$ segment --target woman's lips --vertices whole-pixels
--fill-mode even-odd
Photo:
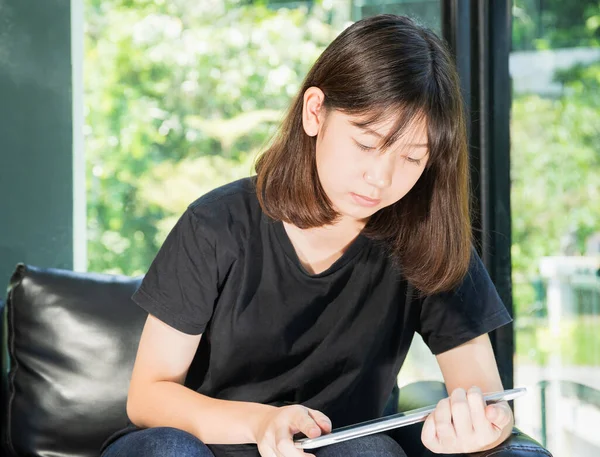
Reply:
[[[362,206],[369,207],[373,207],[378,205],[381,203],[381,199],[374,199],[354,193],[351,193],[351,195],[356,203],[357,203]]]

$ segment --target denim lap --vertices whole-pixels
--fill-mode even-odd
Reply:
[[[102,455],[102,457],[214,457],[210,449],[197,438],[189,433],[175,428],[165,427],[156,427],[133,432],[122,437],[110,445]]]
[[[316,457],[406,457],[405,453],[399,444],[392,438],[384,434],[375,434],[342,442],[319,448],[306,451],[316,455]]]
[[[106,449],[101,457],[215,457],[210,449],[196,437],[184,431],[168,427],[156,427],[130,433],[120,438]],[[376,434],[306,451],[320,457],[407,457],[398,443],[390,437],[384,434]]]

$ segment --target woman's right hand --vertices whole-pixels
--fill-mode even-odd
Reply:
[[[309,438],[315,438],[323,434],[330,433],[332,428],[331,420],[321,412],[299,405],[290,405],[271,410],[264,416],[258,425],[255,435],[257,446],[262,457],[303,457],[312,456],[295,447],[293,440],[293,436],[298,433],[302,433]]]

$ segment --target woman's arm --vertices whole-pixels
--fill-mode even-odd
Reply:
[[[188,335],[172,328],[150,314],[143,329],[140,341],[128,394],[127,411],[130,420],[139,427],[169,426],[186,431],[200,438],[206,443],[240,443],[253,441],[255,426],[272,407],[255,403],[235,402],[218,400],[207,397],[183,386],[186,375],[201,339],[201,335]]]
[[[301,431],[309,437],[319,436],[322,430],[328,433],[331,429],[331,423],[322,413],[297,405],[280,408],[256,403],[221,400],[208,397],[185,387],[183,383],[200,341],[202,335],[189,335],[172,328],[150,314],[143,329],[133,370],[127,401],[127,413],[131,421],[139,427],[145,428],[165,426],[177,428],[193,434],[206,444],[258,443],[260,451],[268,455],[277,451],[282,455],[299,457],[306,454],[294,448],[291,437],[295,433]]]
[[[503,390],[494,354],[488,335],[486,334],[436,356],[450,397],[441,401],[434,412],[427,420],[423,428],[423,443],[434,452],[443,453],[474,452],[493,448],[509,437],[514,423],[512,411],[506,401],[486,407],[481,394]]]

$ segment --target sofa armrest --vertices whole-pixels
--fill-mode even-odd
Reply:
[[[469,457],[552,457],[549,451],[544,448],[537,442],[527,435],[522,432],[517,428],[513,428],[511,436],[501,444],[494,448],[486,451],[476,453],[468,454]],[[434,454],[430,453],[429,455],[433,456]]]
[[[8,410],[7,404],[8,396],[8,382],[7,378],[8,374],[8,350],[6,313],[6,308],[5,301],[0,296],[0,455],[9,455],[5,447],[6,436],[5,435],[6,414]]]
[[[552,457],[549,451],[544,448],[537,442],[516,428],[514,428],[510,437],[501,444],[490,450],[475,453],[455,455],[452,457]],[[423,407],[433,404],[448,395],[443,383],[436,381],[420,381],[405,386],[395,393],[399,411],[406,411]],[[422,445],[421,438],[422,423],[420,423],[390,431],[390,435],[402,445],[407,455],[418,457],[432,457],[440,455],[431,452]]]

